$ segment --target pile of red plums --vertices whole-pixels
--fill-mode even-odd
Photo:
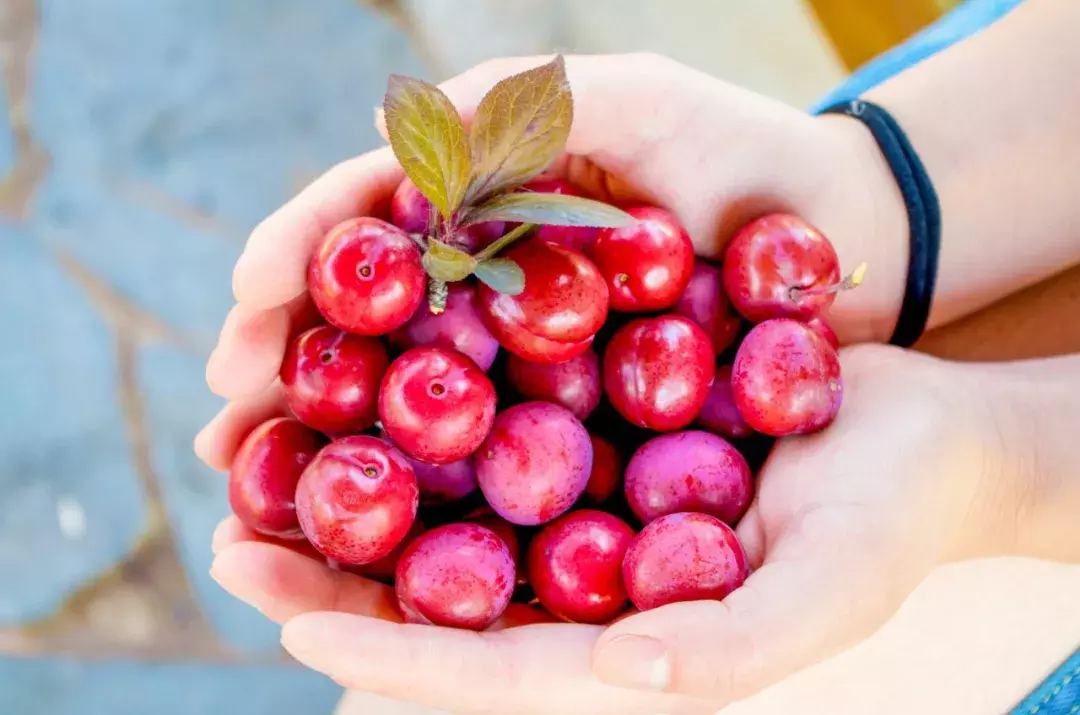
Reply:
[[[560,620],[608,623],[631,605],[643,611],[676,601],[723,598],[748,576],[748,560],[732,528],[752,502],[754,465],[759,467],[774,437],[818,431],[834,420],[843,398],[836,337],[821,316],[843,284],[835,250],[823,235],[798,217],[773,213],[746,226],[732,239],[720,266],[696,259],[690,239],[674,215],[658,207],[628,208],[634,222],[621,228],[541,227],[502,252],[525,272],[525,290],[514,296],[470,280],[450,284],[445,309],[434,314],[428,303],[421,250],[411,236],[427,226],[432,206],[407,179],[392,198],[389,221],[369,216],[350,220],[329,231],[310,260],[309,293],[327,323],[294,337],[279,372],[291,416],[272,419],[247,436],[231,467],[229,499],[236,515],[252,530],[283,540],[306,540],[335,567],[392,584],[406,621],[481,630],[495,622],[513,599],[538,604]],[[458,241],[474,251],[506,232],[505,223],[469,226]],[[564,180],[547,178],[528,183],[525,190],[581,194]]]

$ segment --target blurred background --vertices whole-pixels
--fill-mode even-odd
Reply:
[[[279,629],[220,590],[208,576],[211,531],[227,511],[225,480],[196,461],[191,438],[221,405],[205,386],[202,367],[231,301],[231,268],[252,225],[332,164],[378,144],[370,119],[392,71],[442,80],[490,56],[568,51],[593,52],[656,51],[802,108],[819,99],[867,60],[916,32],[958,2],[943,0],[26,0],[0,0],[0,714],[13,715],[329,714],[341,693],[330,681],[288,664],[277,645]]]

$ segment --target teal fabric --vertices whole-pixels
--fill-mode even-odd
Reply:
[[[1080,650],[1078,650],[1012,711],[1009,715],[1077,715],[1080,711]]]

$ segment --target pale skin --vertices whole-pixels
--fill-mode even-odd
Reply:
[[[844,349],[845,404],[836,423],[817,436],[781,440],[762,472],[758,496],[737,530],[756,569],[745,585],[722,602],[675,604],[622,619],[608,628],[563,624],[504,627],[482,634],[399,624],[385,587],[334,571],[303,555],[261,541],[231,519],[215,535],[214,574],[226,589],[283,625],[282,643],[298,659],[349,687],[456,713],[712,713],[872,634],[936,565],[975,556],[1017,554],[1072,561],[1080,559],[1080,490],[1074,429],[1080,418],[1080,356],[972,368],[886,347],[863,345]],[[577,114],[560,171],[602,199],[642,199],[671,209],[683,220],[701,256],[715,257],[745,218],[775,208],[798,213],[830,235],[846,268],[864,260],[871,266],[863,287],[840,296],[828,317],[846,344],[888,340],[903,296],[908,230],[900,195],[869,133],[858,123],[842,117],[813,118],[657,56],[567,58]],[[945,217],[940,277],[930,324],[941,325],[1080,262],[1080,204],[1072,197],[1080,181],[1080,93],[1061,86],[1080,71],[1080,50],[1068,32],[1080,24],[1080,6],[1068,0],[1030,0],[998,25],[894,79],[868,95],[895,113],[934,177]],[[385,149],[340,164],[256,228],[235,270],[236,301],[207,370],[210,386],[232,402],[196,439],[196,450],[210,465],[223,470],[247,430],[282,409],[274,379],[293,321],[306,312],[304,271],[313,246],[334,223],[375,209],[400,181],[401,171]],[[489,62],[442,85],[466,119],[486,90],[501,77],[543,63],[544,57]]]

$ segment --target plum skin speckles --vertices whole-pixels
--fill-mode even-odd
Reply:
[[[699,326],[682,316],[665,315],[654,318],[643,318],[632,321],[617,331],[605,350],[602,369],[605,391],[616,410],[632,424],[663,432],[684,428],[697,417],[707,398],[714,376],[715,358],[709,338]]]
[[[295,416],[309,426],[331,436],[342,436],[363,431],[374,425],[377,417],[376,405],[380,382],[389,365],[387,352],[380,342],[374,338],[352,335],[331,326],[324,325],[306,331],[293,340],[287,348],[279,372],[286,404]]]
[[[673,311],[697,323],[710,336],[715,353],[720,354],[727,350],[737,338],[743,321],[731,305],[723,288],[720,269],[699,260],[695,265],[688,284]]]
[[[516,580],[513,558],[505,542],[491,530],[474,523],[454,523],[433,529],[417,537],[404,552],[398,562],[395,577],[395,589],[399,607],[407,622],[427,624],[482,631],[496,621],[509,604]]]
[[[527,399],[547,401],[566,407],[580,420],[585,420],[599,404],[602,392],[600,367],[598,355],[590,348],[580,355],[564,362],[554,363],[532,363],[511,354],[507,363],[507,377],[520,394]]]
[[[378,336],[400,327],[414,314],[424,297],[426,280],[418,247],[404,232],[390,224],[375,218],[363,217],[346,221],[331,229],[314,252],[308,267],[308,288],[315,305],[328,322],[343,330],[357,335]]]
[[[595,502],[600,503],[604,502],[611,498],[618,486],[623,474],[623,461],[619,453],[609,441],[596,435],[590,434],[590,438],[593,448],[593,465],[589,479],[585,489],[586,495]]]
[[[773,436],[807,434],[821,430],[835,419],[842,402],[843,388],[838,355],[825,338],[801,322],[788,319],[774,319],[759,324],[750,331],[737,351],[732,374],[732,389],[735,403],[748,424],[757,431]]]
[[[699,424],[707,430],[730,440],[742,440],[754,434],[753,430],[739,411],[734,399],[732,384],[732,366],[724,365],[717,368],[713,384],[703,407],[698,417]]]
[[[603,275],[610,293],[612,309],[621,312],[651,312],[673,307],[689,283],[694,265],[694,252],[693,245],[686,231],[670,212],[656,207],[640,206],[627,209],[627,213],[634,218],[634,222],[626,227],[601,229],[589,254]]]
[[[822,233],[800,218],[786,214],[772,214],[756,220],[739,231],[725,249],[722,271],[724,288],[735,309],[751,322],[759,323],[772,318],[788,317],[807,320],[823,312],[835,301],[835,293],[826,292],[810,295],[800,295],[791,289],[809,290],[823,289],[838,283],[840,279],[839,259],[832,245]]]
[[[405,456],[385,441],[371,436],[358,435],[339,439],[324,447],[305,468],[296,489],[296,510],[301,527],[309,542],[323,555],[345,566],[358,566],[370,563],[388,555],[407,534],[416,516],[419,498],[415,475]]]
[[[642,612],[674,602],[701,600],[721,600],[743,583],[750,572],[746,555],[733,530],[714,516],[695,513],[677,513],[662,517],[650,523],[640,532],[628,549],[622,566],[623,580],[632,603]]]
[[[406,324],[388,336],[394,346],[405,349],[428,345],[437,345],[457,350],[475,361],[486,372],[495,360],[499,347],[498,343],[484,325],[478,312],[475,286],[467,283],[453,283],[449,286],[445,309],[441,313],[433,314],[428,303],[422,304]]]
[[[599,271],[582,253],[558,245],[533,239],[516,244],[500,255],[517,263],[525,275],[525,289],[518,295],[500,294],[484,284],[478,286],[478,307],[482,320],[488,329],[509,352],[532,362],[548,363],[568,360],[586,351],[607,317],[609,304],[608,290]]]
[[[494,386],[486,374],[471,359],[456,351],[433,345],[412,349],[399,356],[385,373],[379,392],[378,413],[387,436],[406,454],[429,464],[446,464],[464,459],[474,452],[488,434],[494,419],[497,399]]]
[[[303,534],[296,514],[295,497],[296,487],[304,469],[327,442],[324,437],[296,420],[285,418],[275,418],[261,424],[246,437],[234,457],[229,473],[228,498],[234,514],[249,528],[261,534],[284,539],[303,539]]]
[[[560,406],[543,402],[528,402],[511,407],[497,415],[491,432],[474,457],[478,483],[487,501],[497,514],[513,524],[531,526],[549,522],[569,510],[584,491],[591,472],[593,457],[592,443],[585,428],[569,410]]]
[[[625,488],[628,503],[638,518],[646,524],[668,514],[680,512],[698,512],[712,515],[729,524],[735,524],[749,506],[753,489],[750,469],[743,455],[723,438],[704,431],[691,430],[658,436],[648,441],[633,455],[626,469]]]
[[[579,510],[565,515],[544,527],[534,538],[529,548],[528,561],[529,581],[541,603],[555,616],[568,621],[583,623],[604,623],[621,613],[629,600],[622,582],[621,568],[625,553],[635,534],[632,528],[616,516],[596,510]]]

